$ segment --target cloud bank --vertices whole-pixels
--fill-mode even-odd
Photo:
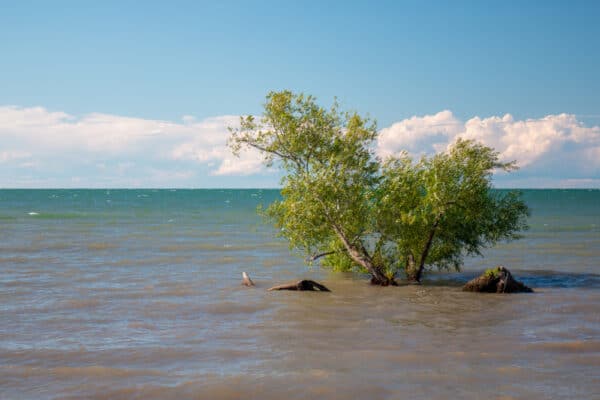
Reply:
[[[238,125],[239,117],[226,115],[197,121],[192,117],[184,116],[181,122],[155,120],[94,113],[78,118],[63,112],[53,112],[41,107],[29,108],[6,106],[0,108],[0,172],[0,186],[15,187],[32,185],[45,187],[57,185],[63,187],[80,186],[99,187],[132,186],[203,186],[206,176],[213,177],[212,182],[218,182],[217,177],[268,174],[262,165],[258,152],[249,151],[236,158],[227,149],[228,128]],[[6,176],[9,169],[13,176]]]
[[[600,187],[600,126],[586,127],[573,115],[566,114],[550,115],[538,119],[516,120],[510,114],[485,118],[475,117],[463,122],[457,118],[449,111],[445,110],[433,115],[417,116],[403,120],[381,130],[377,145],[377,153],[383,158],[395,155],[404,150],[414,155],[429,154],[444,150],[459,138],[476,140],[494,148],[499,152],[502,161],[516,161],[521,168],[520,172],[496,178],[509,186],[530,187]]]
[[[254,151],[243,152],[241,158],[233,157],[227,147],[228,127],[237,125],[239,117],[228,115],[198,120],[191,116],[185,116],[178,122],[128,117],[97,113],[77,117],[61,111],[51,111],[41,107],[26,108],[13,106],[0,107],[0,187],[252,187],[277,186],[278,175],[264,168],[260,155]],[[495,148],[504,161],[516,160],[522,169],[516,173],[495,178],[499,186],[524,187],[600,187],[600,126],[586,127],[572,114],[550,115],[538,119],[516,120],[510,114],[485,118],[475,117],[463,122],[446,109],[434,115],[415,116],[395,123],[381,130],[376,146],[378,155],[385,158],[404,150],[416,155],[442,151],[459,138],[475,139]]]

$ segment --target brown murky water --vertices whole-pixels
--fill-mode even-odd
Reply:
[[[305,399],[309,398],[406,399],[600,399],[600,276],[594,274],[600,262],[600,233],[575,229],[547,233],[543,219],[523,241],[493,250],[484,260],[486,266],[501,262],[523,267],[512,272],[536,289],[536,294],[486,295],[460,292],[460,285],[481,269],[481,260],[471,261],[464,274],[433,275],[423,287],[373,288],[360,276],[307,269],[298,258],[290,256],[285,244],[273,239],[271,228],[258,226],[252,208],[232,217],[221,211],[199,216],[184,210],[186,218],[157,211],[134,216],[115,213],[89,218],[32,218],[29,205],[14,219],[4,219],[0,248],[0,399]],[[332,289],[333,293],[267,292],[268,286],[302,277],[319,280]],[[248,271],[258,287],[241,288],[241,271]]]
[[[18,344],[1,352],[0,374],[1,398],[91,398],[98,399],[155,398],[303,398],[444,399],[448,398],[501,399],[598,398],[600,365],[600,290],[543,288],[533,295],[480,295],[461,292],[459,287],[432,284],[425,287],[375,288],[350,277],[331,276],[324,280],[334,292],[328,293],[265,292],[263,287],[244,289],[235,287],[215,289],[212,302],[195,300],[207,288],[199,282],[164,286],[157,297],[156,289],[97,291],[79,299],[61,302],[60,309],[47,310],[48,320],[34,322],[20,310],[1,319],[37,330],[29,333],[35,345],[26,345],[25,331],[1,338]]]

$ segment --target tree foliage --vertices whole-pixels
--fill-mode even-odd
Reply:
[[[420,281],[424,270],[429,267],[459,269],[465,255],[476,254],[501,240],[511,240],[518,237],[518,232],[526,228],[527,207],[517,193],[493,191],[491,185],[492,173],[496,170],[510,171],[516,168],[514,163],[502,163],[493,149],[471,141],[459,140],[446,152],[414,160],[406,154],[384,160],[377,159],[373,149],[377,134],[376,124],[356,113],[341,112],[336,102],[329,110],[319,106],[314,97],[284,91],[269,93],[262,118],[242,117],[239,128],[232,129],[229,144],[235,155],[247,146],[261,150],[267,165],[278,163],[285,173],[282,179],[282,200],[275,202],[263,211],[288,240],[292,248],[301,250],[312,260],[324,256],[323,263],[339,270],[359,269],[370,274],[374,283],[386,285],[395,283],[394,277],[403,270],[409,280]]]

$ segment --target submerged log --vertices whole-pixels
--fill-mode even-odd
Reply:
[[[249,287],[255,286],[254,282],[252,281],[246,272],[242,272],[242,285]]]
[[[462,291],[495,293],[508,293],[529,292],[533,292],[533,290],[522,283],[514,279],[509,270],[502,266],[499,266],[495,268],[486,270],[482,275],[466,283]]]
[[[323,285],[311,280],[303,280],[293,283],[279,285],[269,288],[268,291],[281,290],[306,291],[314,291],[318,289],[320,291],[331,292],[328,288]]]

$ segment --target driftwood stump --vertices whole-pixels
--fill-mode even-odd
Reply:
[[[314,291],[318,289],[320,291],[331,292],[328,288],[323,285],[311,280],[303,280],[293,283],[279,285],[269,288],[268,291],[281,290],[306,291]]]
[[[533,292],[533,290],[522,283],[514,279],[509,270],[502,266],[498,266],[498,267],[486,270],[483,274],[465,284],[462,291],[495,293],[508,293],[529,292]]]
[[[242,272],[242,285],[249,287],[255,286],[254,282],[252,281],[246,272]]]

